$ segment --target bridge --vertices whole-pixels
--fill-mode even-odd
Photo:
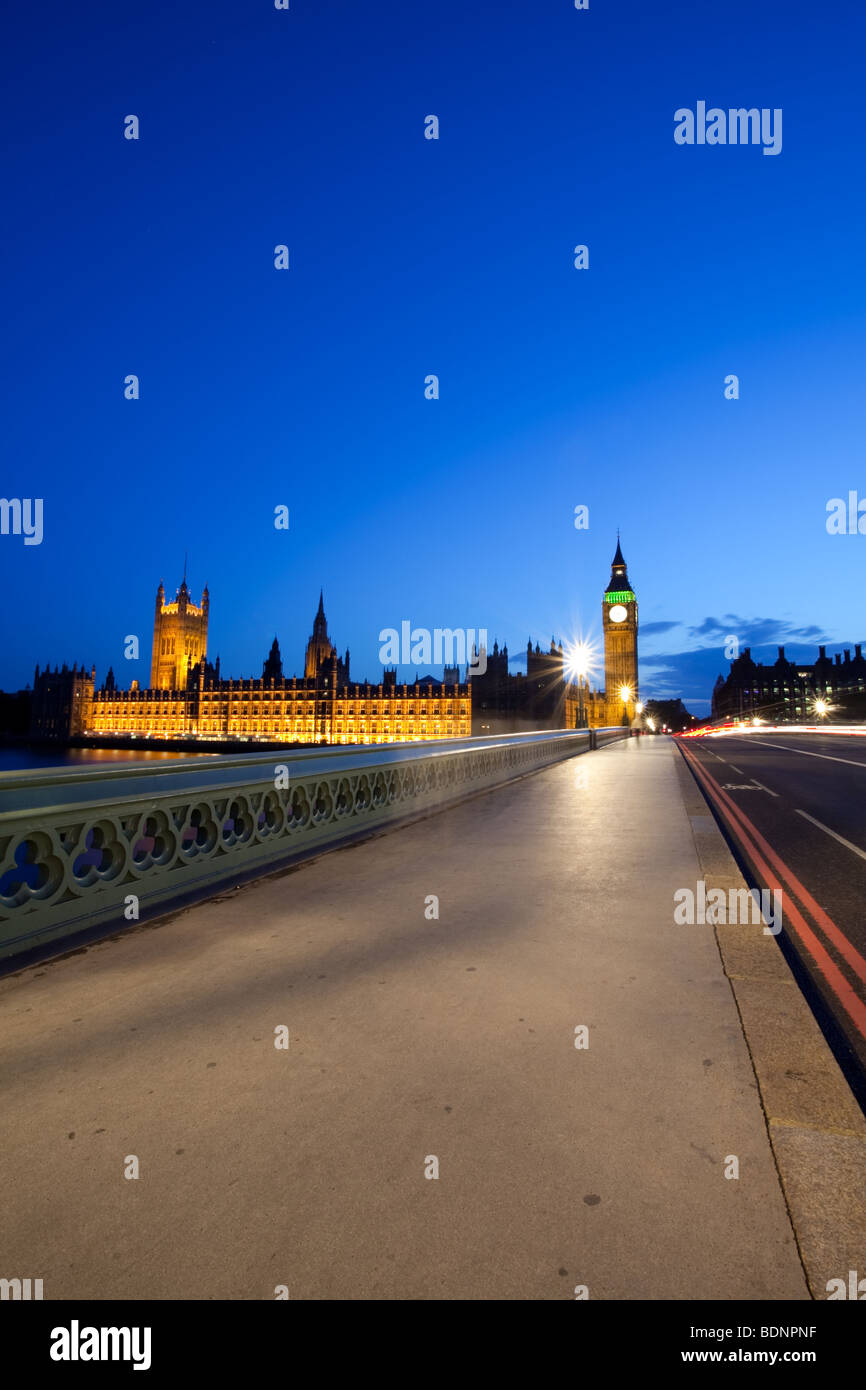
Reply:
[[[863,1114],[812,1009],[788,928],[774,936],[764,921],[676,921],[677,895],[700,884],[736,897],[747,887],[748,857],[710,812],[709,749],[607,729],[389,748],[308,752],[86,772],[58,771],[0,778],[3,1106],[4,1258],[11,1272],[42,1279],[47,1299],[326,1299],[826,1299],[828,1282],[866,1268]],[[756,763],[724,781],[759,775],[773,791],[770,769]]]

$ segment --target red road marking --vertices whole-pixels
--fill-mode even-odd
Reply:
[[[760,846],[763,853],[781,875],[786,876],[790,884],[789,893],[793,892],[827,937],[836,947],[862,981],[866,984],[866,962],[831,919],[752,823],[739,806],[731,800],[711,775],[707,772],[703,773],[718,791],[718,796],[739,820],[743,828],[751,837],[754,844]]]

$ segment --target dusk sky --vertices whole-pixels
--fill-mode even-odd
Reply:
[[[148,684],[154,600],[160,577],[173,596],[187,553],[191,591],[210,585],[209,657],[221,656],[223,675],[257,676],[276,632],[287,674],[300,674],[321,586],[333,641],[351,649],[353,678],[381,679],[380,628],[483,627],[519,657],[528,639],[601,637],[601,598],[619,532],[640,609],[641,695],[679,696],[705,714],[727,633],[773,660],[777,642],[798,658],[863,640],[864,535],[828,535],[827,502],[866,492],[864,460],[864,134],[858,108],[866,27],[860,4],[734,0],[724,6],[626,0],[473,1],[293,0],[287,12],[267,0],[204,3],[17,6],[7,19],[3,58],[6,421],[2,496],[45,499],[42,544],[0,535],[0,577],[6,597],[0,687],[16,690],[32,679],[35,663],[83,661]],[[782,109],[784,147],[677,145],[674,112],[696,105]],[[140,635],[141,661],[124,661],[123,638]],[[140,400],[123,398],[128,374],[140,377]],[[574,269],[575,245],[589,246],[589,269]],[[425,116],[439,117],[439,140],[424,139]],[[274,268],[276,245],[289,246],[290,269]],[[273,527],[278,504],[290,508],[289,531]],[[589,530],[574,529],[575,506],[589,507]],[[128,114],[140,118],[140,139],[123,138]],[[424,399],[427,375],[439,376],[440,399]],[[740,399],[724,399],[728,375],[739,376]]]

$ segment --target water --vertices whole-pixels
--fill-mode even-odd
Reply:
[[[0,773],[41,768],[78,766],[85,767],[102,765],[111,766],[124,763],[195,757],[213,757],[213,753],[178,752],[148,749],[139,750],[90,748],[52,749],[40,747],[19,746],[15,747],[0,747]]]

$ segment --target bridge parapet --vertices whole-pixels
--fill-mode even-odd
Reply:
[[[68,937],[149,918],[395,824],[420,816],[629,733],[624,728],[589,731],[554,731],[427,743],[261,754],[128,765],[105,770],[59,768],[0,776],[0,959]]]

